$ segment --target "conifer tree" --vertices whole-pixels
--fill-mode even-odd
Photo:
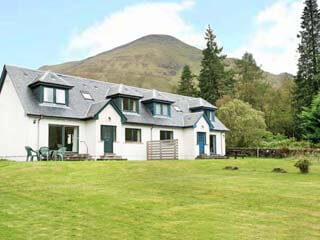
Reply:
[[[298,116],[301,112],[304,107],[310,107],[312,100],[317,94],[319,90],[320,82],[319,74],[320,70],[320,60],[319,56],[320,52],[320,14],[317,3],[317,0],[305,0],[305,6],[301,20],[301,30],[298,36],[300,40],[300,43],[298,49],[299,55],[300,55],[298,63],[298,72],[296,78],[295,77],[296,88],[294,96],[294,103],[296,119],[296,126],[300,125]]]
[[[225,66],[224,61],[226,57],[225,55],[222,55],[223,48],[218,46],[216,41],[216,37],[213,32],[210,26],[209,26],[205,34],[205,38],[207,42],[206,47],[202,52],[203,54],[203,58],[201,64],[201,69],[199,77],[199,87],[200,91],[199,96],[213,104],[215,104],[217,100],[230,90],[233,88],[233,79],[231,73],[225,70]]]
[[[320,121],[319,123],[320,115],[320,92],[313,100],[311,106],[308,108],[303,108],[303,112],[299,115],[299,119],[301,120],[301,124],[302,136],[305,139],[314,143],[320,143]]]
[[[197,95],[195,86],[193,80],[195,76],[196,75],[193,75],[189,66],[190,65],[185,65],[183,69],[178,87],[177,92],[178,94],[187,96],[191,96],[195,97]]]
[[[243,56],[241,60],[236,63],[237,67],[238,80],[236,84],[234,92],[236,98],[248,103],[252,105],[255,109],[259,110],[263,110],[263,105],[264,101],[263,98],[267,91],[271,86],[266,82],[265,77],[262,70],[257,64],[252,54],[247,52]]]

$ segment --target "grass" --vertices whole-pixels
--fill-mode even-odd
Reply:
[[[299,174],[298,169],[294,168],[294,160],[242,159],[238,160],[138,162],[62,162],[16,163],[0,161],[0,239],[156,239],[281,239],[320,239],[320,164],[312,165],[310,174],[306,175]],[[287,174],[270,173],[275,166],[288,170]],[[241,169],[237,171],[221,170],[227,165],[236,165]]]

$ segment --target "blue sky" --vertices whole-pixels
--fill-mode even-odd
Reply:
[[[159,33],[170,34],[190,44],[200,48],[204,46],[203,32],[208,24],[212,26],[218,38],[219,43],[224,46],[225,53],[234,57],[239,57],[246,51],[251,51],[264,69],[277,73],[286,71],[295,73],[295,68],[297,40],[295,39],[298,29],[300,12],[302,4],[300,0],[190,0],[170,1],[166,0],[152,1],[120,0],[80,0],[76,1],[66,0],[45,1],[35,0],[13,0],[1,2],[0,29],[0,64],[11,64],[33,68],[37,68],[43,65],[60,63],[65,61],[81,59],[131,41],[146,34]]]

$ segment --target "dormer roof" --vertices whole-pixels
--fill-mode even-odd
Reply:
[[[217,109],[217,107],[211,104],[205,100],[201,98],[195,98],[190,101],[189,106],[190,110],[202,109],[215,110]]]
[[[159,102],[166,103],[170,104],[176,102],[170,98],[171,97],[166,96],[162,93],[157,90],[153,89],[153,90],[148,92],[144,97],[142,100],[143,103],[154,102]]]
[[[59,87],[67,89],[72,88],[73,86],[57,74],[49,71],[47,71],[42,74],[34,79],[30,85],[29,83],[29,87],[33,88],[40,85],[53,86]]]
[[[133,89],[132,87],[127,86],[123,84],[117,84],[109,89],[107,93],[107,97],[120,96],[127,96],[135,98],[143,98],[143,96],[137,89]]]

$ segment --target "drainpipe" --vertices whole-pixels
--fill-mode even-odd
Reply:
[[[41,114],[37,120],[37,150],[41,149],[40,148],[40,122],[43,117]]]
[[[151,140],[149,141],[153,141],[153,130],[154,126],[151,126]]]

